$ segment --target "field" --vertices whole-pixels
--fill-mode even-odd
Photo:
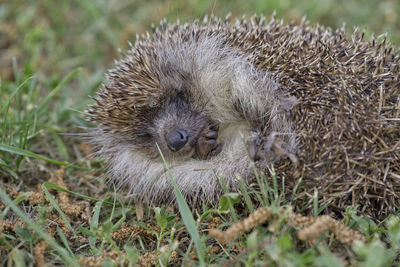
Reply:
[[[359,215],[356,206],[348,207],[341,218],[324,217],[324,207],[315,202],[312,214],[293,213],[275,176],[260,175],[262,192],[245,188],[239,193],[225,193],[218,206],[205,206],[191,213],[182,200],[179,208],[135,206],[111,184],[106,182],[103,161],[91,157],[92,150],[80,135],[93,126],[86,121],[83,112],[92,101],[91,97],[101,85],[106,71],[119,56],[119,49],[126,51],[129,41],[134,42],[137,34],[144,33],[164,18],[171,22],[192,20],[212,13],[223,18],[230,12],[234,18],[244,15],[265,14],[268,18],[275,9],[277,18],[298,23],[305,15],[311,23],[337,28],[346,22],[346,28],[350,33],[356,26],[366,33],[367,38],[386,33],[388,42],[399,48],[400,41],[400,3],[396,0],[379,1],[365,0],[296,1],[292,0],[276,1],[206,1],[202,0],[176,1],[103,1],[61,1],[42,0],[38,1],[9,1],[0,3],[0,245],[0,265],[5,266],[81,265],[86,266],[153,266],[181,265],[190,266],[315,266],[396,266],[400,264],[400,214],[377,220]],[[222,239],[216,240],[208,234],[210,228],[225,229],[246,218],[246,222],[224,236],[233,238],[225,245]],[[267,207],[258,211],[260,203]]]

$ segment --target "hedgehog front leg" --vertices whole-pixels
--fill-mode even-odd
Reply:
[[[218,140],[219,122],[212,122],[202,130],[198,139],[196,146],[196,153],[199,158],[204,160],[210,158],[219,154],[222,150],[222,145],[220,141]]]
[[[250,132],[251,130],[251,139],[247,142],[249,153],[251,158],[255,161],[265,160],[269,162],[273,162],[281,158],[285,158],[286,157],[290,159],[294,164],[297,164],[297,158],[294,154],[289,152],[289,150],[284,146],[287,146],[281,138],[277,136],[276,132],[271,132],[267,137],[263,137],[262,132],[258,128],[251,127]]]
[[[247,141],[248,150],[250,157],[255,161],[257,161],[263,158],[263,141],[260,135],[254,127],[252,126],[250,130],[251,134],[251,136],[250,140]]]

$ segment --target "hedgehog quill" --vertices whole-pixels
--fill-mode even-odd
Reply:
[[[158,144],[169,165],[180,189],[187,200],[193,206],[203,202],[216,202],[222,192],[219,178],[223,178],[229,190],[238,190],[237,174],[249,183],[254,179],[252,161],[263,172],[273,163],[279,177],[284,177],[288,193],[295,186],[301,172],[303,176],[302,190],[312,195],[317,189],[320,203],[332,202],[330,206],[334,211],[343,211],[346,206],[359,204],[363,213],[378,217],[383,214],[394,212],[399,204],[400,184],[400,79],[399,69],[400,57],[395,49],[376,39],[364,40],[363,35],[357,31],[348,38],[343,28],[335,31],[321,26],[311,27],[306,20],[297,25],[286,24],[273,18],[268,22],[262,17],[232,21],[228,17],[224,20],[213,17],[200,22],[169,24],[163,21],[154,33],[139,37],[124,57],[115,64],[87,113],[98,126],[91,132],[91,141],[97,149],[97,154],[107,160],[110,175],[122,187],[128,187],[133,199],[147,203],[174,203],[173,188],[157,148]]]

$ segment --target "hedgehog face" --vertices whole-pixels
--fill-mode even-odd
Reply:
[[[132,162],[141,157],[162,163],[157,143],[167,160],[178,162],[192,158],[197,159],[208,159],[222,152],[222,144],[233,136],[238,140],[250,134],[248,124],[263,127],[264,122],[274,125],[271,129],[288,132],[286,120],[279,119],[279,102],[277,101],[278,85],[267,73],[256,69],[248,59],[248,56],[233,47],[224,45],[224,39],[219,36],[208,36],[204,33],[198,36],[187,31],[187,36],[155,35],[154,39],[139,41],[128,52],[127,56],[117,63],[115,69],[109,71],[107,82],[99,93],[90,113],[99,126],[94,142],[103,146],[101,153],[112,157],[121,152],[116,147],[124,146],[124,150],[129,149]],[[248,129],[244,134],[229,130],[231,125]],[[265,116],[272,118],[266,120]],[[241,150],[246,151],[242,145]],[[222,139],[217,139],[219,134]]]
[[[153,143],[149,152],[155,157],[159,154],[156,144],[157,143],[165,157],[168,159],[186,158],[191,157],[194,153],[200,133],[206,125],[207,120],[205,115],[192,109],[192,108],[187,98],[183,94],[179,94],[170,97],[155,117],[149,131],[153,137]]]
[[[218,38],[206,38],[202,41],[192,39],[182,42],[178,39],[159,40],[155,43],[145,42],[138,42],[135,49],[130,50],[128,56],[116,64],[116,68],[109,71],[107,83],[98,94],[97,102],[89,112],[92,116],[92,120],[98,122],[100,133],[93,139],[98,139],[100,135],[109,140],[94,141],[99,144],[109,143],[110,148],[116,143],[123,144],[127,147],[131,147],[131,152],[150,159],[161,161],[160,153],[157,144],[166,158],[174,161],[191,158],[197,147],[200,134],[206,127],[212,125],[212,130],[205,132],[207,140],[202,140],[203,146],[197,154],[198,158],[205,159],[210,154],[215,155],[220,152],[221,146],[216,137],[217,133],[215,123],[228,114],[228,121],[239,115],[229,110],[219,104],[220,99],[224,98],[225,93],[231,91],[232,75],[232,66],[244,61],[233,49],[221,49],[222,41]],[[223,115],[219,114],[215,109],[222,109]]]

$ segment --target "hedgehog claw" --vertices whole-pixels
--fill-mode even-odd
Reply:
[[[281,140],[277,137],[275,132],[271,132],[269,136],[263,138],[260,130],[255,128],[251,127],[251,138],[248,142],[248,149],[250,157],[254,161],[266,160],[273,161],[279,156],[283,154],[281,150],[284,150],[282,149],[278,151],[281,153],[277,153],[275,148],[278,144],[280,149],[280,143],[277,143]]]
[[[285,149],[283,140],[281,138],[277,137],[275,132],[271,132],[269,136],[265,140],[260,137],[259,133],[260,132],[251,127],[252,138],[248,142],[248,150],[251,157],[253,161],[265,160],[266,159],[270,161],[274,161],[280,158],[285,157],[289,158],[293,164],[297,164],[297,157]]]
[[[262,147],[262,140],[259,136],[255,138],[254,138],[249,141],[248,142],[248,151],[250,155],[251,159],[253,159],[253,161],[258,161],[262,159],[263,158]]]
[[[251,139],[247,142],[248,147],[248,151],[251,159],[254,161],[258,161],[264,158],[262,151],[263,147],[263,141],[259,130],[252,126],[250,128],[251,135]]]
[[[210,130],[218,132],[220,124],[220,122],[216,122],[214,123],[209,125],[208,127]]]
[[[197,142],[196,149],[196,153],[199,158],[204,160],[217,155],[222,151],[222,145],[218,138],[219,122],[215,123],[213,123],[204,128],[200,135]]]

